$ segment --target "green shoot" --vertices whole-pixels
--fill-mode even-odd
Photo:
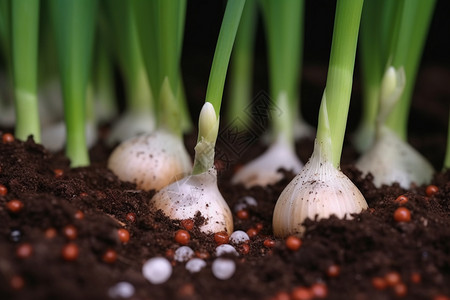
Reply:
[[[112,48],[116,49],[116,53],[125,84],[127,110],[133,113],[142,113],[153,114],[153,98],[147,77],[139,43],[135,17],[131,5],[130,1],[115,0],[111,0],[105,2],[109,19],[111,26],[111,30],[110,34],[114,35]]]
[[[339,167],[346,125],[352,87],[355,58],[360,19],[363,0],[343,0],[337,2],[336,14],[326,86],[319,112],[319,117],[317,133],[317,139],[318,143],[326,157],[337,168]]]
[[[238,28],[245,2],[242,0],[229,0],[227,3],[214,55],[208,83],[204,108],[201,113],[199,119],[199,125],[198,140],[195,149],[195,157],[193,171],[194,175],[205,172],[213,166],[214,162],[214,149],[218,134],[220,110],[226,76],[232,50]]]
[[[137,22],[138,34],[142,49],[143,57],[151,87],[155,97],[155,104],[157,115],[158,126],[167,129],[177,135],[181,136],[182,130],[179,124],[180,118],[183,118],[180,107],[187,107],[177,102],[184,98],[178,94],[180,70],[179,64],[181,56],[186,5],[186,0],[172,1],[155,0],[157,1],[133,0],[133,6]]]
[[[252,88],[254,45],[258,7],[256,0],[247,0],[243,11],[231,59],[231,64],[229,104],[226,113],[228,121],[231,122],[238,118],[241,121],[236,123],[239,129],[245,129],[249,124],[249,116],[244,110],[250,105],[250,101],[252,97]]]
[[[450,117],[449,118],[449,122],[447,135],[447,139],[446,152],[443,166],[444,170],[446,170],[450,169]],[[448,115],[450,116],[450,114]]]
[[[100,19],[96,44],[94,47],[95,66],[92,71],[93,72],[92,77],[94,89],[94,105],[98,120],[99,123],[104,123],[109,121],[118,114],[118,109],[116,103],[116,97],[114,79],[113,56],[109,47],[109,43],[105,26],[108,24],[102,24]]]
[[[407,140],[407,127],[410,105],[420,60],[423,50],[436,1],[432,0],[427,1],[415,0],[408,1],[402,0],[400,4],[399,15],[397,19],[398,24],[397,35],[392,46],[392,64],[396,69],[402,66],[404,67],[406,76],[406,84],[402,95],[398,103],[394,108],[387,121],[387,125],[403,140]]]
[[[312,219],[328,218],[333,215],[339,218],[351,218],[353,213],[358,213],[367,208],[367,203],[358,188],[339,170],[339,166],[351,93],[356,50],[363,0],[338,0],[337,4],[327,81],[319,112],[319,121],[314,150],[310,158],[298,175],[287,185],[280,195],[275,206],[273,216],[273,229],[276,236],[283,237],[294,234],[302,235],[305,229],[303,223],[307,218]]]
[[[95,20],[97,5],[97,0],[79,0],[75,1],[55,0],[50,0],[52,17],[54,23],[55,35],[63,95],[65,120],[67,133],[66,154],[71,161],[71,167],[85,166],[89,164],[89,157],[87,147],[85,132],[85,118],[86,108],[87,86],[89,77],[93,42],[95,27]]]
[[[273,116],[273,134],[275,138],[281,136],[287,141],[293,144],[294,140],[293,132],[294,122],[297,115],[296,109],[299,109],[298,101],[299,94],[298,90],[301,66],[301,59],[303,47],[303,19],[304,1],[300,0],[296,1],[282,0],[284,1],[272,0],[263,0],[261,1],[268,43],[270,93],[276,105],[282,112],[283,116]]]
[[[14,92],[16,116],[16,121],[15,136],[19,139],[26,140],[30,134],[38,144],[41,139],[38,105],[37,88],[38,37],[39,19],[39,0],[16,0],[11,2],[11,12],[12,32],[11,36],[12,48],[12,59]]]
[[[375,135],[375,125],[378,112],[378,106],[381,81],[386,63],[383,46],[386,44],[387,34],[379,24],[380,20],[382,20],[386,11],[386,1],[374,0],[365,0],[361,21],[360,38],[360,47],[362,71],[363,93],[362,114],[360,123],[355,135],[354,144],[358,151],[362,152],[368,149],[372,145]]]

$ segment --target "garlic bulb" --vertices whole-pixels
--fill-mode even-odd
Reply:
[[[139,189],[148,190],[158,190],[191,172],[192,166],[191,159],[185,148],[182,139],[163,130],[158,130],[151,133],[130,138],[116,147],[110,156],[108,162],[108,168],[114,172],[121,180],[129,182],[135,183]]]
[[[205,223],[200,228],[201,231],[207,233],[213,233],[222,231],[226,231],[229,235],[233,232],[233,223],[232,214],[226,202],[220,192],[217,185],[217,173],[214,168],[210,168],[207,172],[188,176],[167,186],[161,190],[151,199],[151,203],[156,210],[161,210],[168,218],[181,220],[194,218],[198,211],[205,219]]]
[[[417,151],[405,141],[400,138],[396,133],[385,124],[386,119],[392,111],[395,105],[399,101],[405,87],[406,75],[402,66],[398,70],[391,66],[386,71],[382,81],[380,95],[380,105],[377,119],[375,140],[373,145],[360,157],[356,163],[356,167],[360,169],[364,174],[371,173],[374,178],[373,182],[377,188],[384,184],[389,185],[397,181],[402,188],[409,189],[413,183],[419,185],[430,182],[434,172],[432,165]]]
[[[318,219],[325,218],[335,215],[340,218],[351,218],[351,214],[360,212],[368,207],[368,206],[363,196],[356,186],[352,183],[348,177],[335,167],[321,152],[321,148],[316,140],[313,154],[309,160],[298,175],[288,184],[279,197],[274,210],[273,223],[274,234],[280,237],[284,237],[290,235],[302,235],[304,231],[302,224],[306,218],[314,219],[317,215]]]
[[[270,184],[274,184],[283,178],[282,174],[277,171],[281,168],[292,171],[295,173],[299,173],[303,166],[302,163],[296,155],[294,147],[287,142],[284,138],[279,137],[263,154],[254,160],[248,163],[236,172],[232,179],[232,183],[235,184],[242,183],[247,188],[258,185],[261,186],[266,186]]]
[[[434,173],[434,168],[422,155],[406,142],[402,140],[391,130],[386,125],[379,128],[378,136],[374,145],[356,162],[356,167],[366,174],[370,172],[373,176],[373,182],[376,187],[380,187],[384,184],[389,185],[396,182],[404,189],[409,189],[412,184],[420,185],[429,183]]]
[[[156,126],[156,122],[154,118],[151,113],[147,112],[134,113],[130,112],[125,112],[114,124],[107,138],[106,143],[111,146],[112,146],[116,143],[122,142],[132,137],[153,132]]]

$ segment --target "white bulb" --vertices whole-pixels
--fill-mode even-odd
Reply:
[[[133,296],[135,292],[135,289],[133,285],[127,282],[120,282],[108,289],[108,295],[112,298],[129,298]]]
[[[198,272],[206,266],[206,262],[203,260],[199,258],[193,258],[187,262],[185,268],[191,273],[196,273]]]
[[[302,169],[303,165],[297,156],[294,147],[288,143],[282,138],[280,137],[260,156],[248,163],[237,171],[232,180],[232,184],[243,184],[247,188],[254,186],[266,186],[270,184],[274,184],[283,178],[283,175],[277,171],[281,168],[297,173]]]
[[[256,207],[258,203],[257,202],[254,197],[248,196],[244,196],[238,200],[234,207],[234,211],[237,212],[246,208],[250,206],[254,206]]]
[[[216,247],[215,251],[215,255],[218,257],[228,254],[233,254],[231,255],[239,256],[239,255],[236,249],[232,246],[228,244],[223,244]]]
[[[308,162],[297,176],[288,184],[279,197],[275,206],[273,218],[273,227],[275,236],[284,237],[290,235],[300,235],[304,233],[304,228],[302,224],[306,218],[314,219],[317,215],[318,219],[325,218],[335,215],[339,218],[351,218],[351,214],[358,213],[367,208],[367,204],[363,196],[355,185],[322,154],[319,145],[316,143],[313,154]]]
[[[222,280],[226,280],[230,278],[234,275],[236,267],[235,263],[233,260],[224,258],[218,258],[213,261],[212,266],[212,272],[215,277]]]
[[[390,185],[396,182],[404,189],[409,189],[412,184],[420,185],[423,184],[428,184],[431,180],[434,173],[434,168],[422,155],[406,142],[400,139],[395,133],[385,126],[381,126],[374,144],[371,148],[360,157],[355,166],[365,174],[370,172],[373,176],[373,182],[376,187],[381,187],[383,184]]]
[[[121,180],[129,182],[135,183],[139,189],[148,190],[158,190],[191,172],[192,168],[191,159],[185,148],[183,141],[178,137],[163,130],[159,130],[148,134],[134,137],[120,144],[112,153],[108,161],[108,168],[112,170]]]
[[[172,273],[172,267],[170,263],[166,258],[160,257],[156,257],[148,260],[144,263],[142,270],[143,276],[149,281],[154,284],[160,284],[166,282],[170,277]]]
[[[183,262],[188,260],[193,257],[195,253],[194,252],[190,247],[186,246],[182,246],[175,250],[174,257],[174,259],[179,262]]]
[[[237,230],[232,233],[230,237],[230,242],[237,244],[243,243],[247,241],[249,241],[249,237],[247,233],[243,231],[239,230]]]
[[[145,134],[149,134],[154,131],[156,126],[156,122],[153,116],[148,112],[144,111],[140,113],[135,113],[127,112],[122,115],[118,121],[114,123],[110,133],[107,138],[106,142],[109,146],[113,146],[115,143],[119,143],[124,141],[132,137]]]
[[[226,202],[220,192],[217,185],[217,171],[212,167],[211,169],[203,173],[186,177],[171,184],[158,192],[151,200],[151,204],[155,210],[161,209],[164,214],[172,219],[178,220],[193,219],[199,211],[205,219],[205,223],[200,226],[200,230],[205,233],[212,233],[224,231],[231,235],[233,228],[233,221],[231,212]]]

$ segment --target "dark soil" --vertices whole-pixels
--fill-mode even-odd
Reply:
[[[439,189],[436,194],[427,197],[425,185],[405,190],[396,185],[375,188],[370,177],[364,177],[352,166],[357,154],[346,140],[342,160],[342,169],[359,188],[368,202],[370,209],[354,216],[352,220],[327,219],[318,221],[308,220],[299,251],[288,250],[283,239],[272,236],[272,212],[278,196],[295,174],[283,172],[285,178],[273,186],[248,189],[230,184],[229,180],[234,168],[256,156],[265,149],[256,139],[243,153],[226,161],[220,156],[217,162],[219,169],[219,188],[232,209],[243,196],[253,196],[259,205],[248,208],[249,218],[243,221],[233,214],[235,230],[257,231],[248,244],[249,252],[245,254],[245,245],[235,245],[240,257],[229,257],[236,262],[236,273],[228,280],[216,280],[211,270],[216,244],[213,236],[200,233],[197,226],[192,229],[189,245],[208,265],[198,273],[192,274],[185,269],[185,263],[173,261],[173,251],[181,246],[173,240],[175,232],[182,228],[180,224],[150,210],[149,201],[154,193],[136,190],[134,185],[120,181],[105,167],[110,150],[100,141],[91,151],[91,167],[70,169],[68,159],[61,153],[53,154],[30,140],[0,143],[0,184],[7,188],[7,193],[0,196],[0,300],[84,299],[111,299],[107,292],[120,281],[130,282],[136,289],[132,299],[300,299],[301,289],[324,283],[327,289],[327,299],[450,299],[450,172],[436,172],[432,182]],[[426,47],[425,53],[430,59],[420,73],[412,106],[410,142],[440,171],[445,150],[449,95],[448,47],[440,47],[443,38],[432,38],[433,51]],[[191,59],[183,61],[184,74],[202,73],[195,76],[186,76],[187,96],[195,120],[203,100],[210,64],[199,48],[212,55],[215,41],[220,23],[214,12],[204,15],[218,20],[204,20],[187,15],[186,39],[194,46],[185,50]],[[322,63],[328,55],[332,27],[330,23],[326,34],[311,35],[323,18],[312,18],[325,12],[322,7],[327,1],[307,1],[312,10],[306,17],[311,21],[307,27],[306,39],[317,36],[307,47],[316,47],[317,38],[326,42],[313,51],[306,49],[302,90],[302,107],[306,121],[314,124],[326,77],[326,62]],[[168,281],[160,285],[151,284],[142,276],[143,262],[155,256],[165,256],[173,262],[173,273]],[[396,222],[392,215],[400,205],[394,201],[400,194],[409,197],[405,207],[411,211],[411,222]],[[384,278],[393,271],[400,275],[400,282],[382,289],[375,288],[373,278]],[[75,261],[64,261],[61,251],[68,242],[77,245],[80,253]],[[298,141],[298,155],[304,162],[312,152],[312,140]],[[351,100],[349,132],[355,127],[359,110],[358,101]],[[7,209],[7,202],[18,198],[24,205],[20,212],[14,213]],[[128,229],[130,241],[122,244],[116,231],[121,228]],[[103,258],[105,252],[112,249],[117,253],[116,261],[107,263]],[[256,74],[266,74],[259,60],[264,60],[264,55],[258,52]],[[77,230],[76,238],[64,233],[64,228],[72,224]],[[186,137],[187,150],[192,151],[195,137]],[[264,89],[264,79],[258,78],[255,90]],[[199,27],[212,36],[194,35]],[[449,20],[441,6],[440,22]],[[432,60],[444,57],[446,65],[438,65]],[[203,6],[216,1],[201,1],[195,5]],[[354,91],[360,95],[360,86],[356,80]],[[338,267],[338,274],[331,272],[329,267]],[[265,42],[258,39],[257,46],[262,48]],[[13,129],[0,129],[0,135]],[[332,6],[327,12],[332,17]],[[198,216],[196,225],[203,221]],[[438,31],[430,30],[431,36]],[[131,212],[136,219],[128,217]],[[447,5],[443,0],[438,5]]]
[[[241,220],[234,214],[235,230],[260,229],[248,244],[250,251],[245,255],[243,245],[235,245],[241,255],[235,259],[237,267],[234,276],[228,280],[217,280],[210,271],[216,245],[213,236],[202,234],[194,227],[189,245],[201,258],[206,255],[207,267],[194,275],[185,270],[185,263],[174,262],[172,251],[181,246],[174,241],[175,231],[182,228],[178,221],[171,221],[160,214],[150,212],[148,203],[153,193],[136,190],[132,184],[121,182],[104,166],[109,150],[100,143],[91,151],[92,167],[70,169],[68,160],[61,154],[52,154],[30,139],[25,142],[0,143],[0,183],[8,189],[7,194],[0,197],[0,299],[109,299],[108,290],[120,281],[128,281],[137,290],[130,299],[270,299],[283,292],[289,294],[299,287],[310,287],[318,283],[326,284],[329,299],[398,299],[399,289],[406,287],[406,299],[435,299],[439,295],[450,296],[450,232],[449,228],[450,196],[450,173],[437,173],[433,183],[440,189],[435,195],[427,197],[424,186],[405,191],[396,185],[375,189],[370,177],[364,178],[348,164],[343,166],[343,170],[359,187],[368,202],[370,209],[355,216],[353,220],[341,220],[334,218],[306,223],[307,230],[301,247],[297,252],[288,250],[283,239],[274,238],[271,229],[272,210],[279,194],[293,176],[286,171],[284,180],[267,188],[256,187],[251,189],[230,185],[229,179],[232,169],[228,168],[219,173],[219,187],[232,209],[242,196],[253,196],[258,202],[258,207],[248,207],[249,219]],[[173,274],[165,284],[153,285],[142,276],[141,267],[146,260],[156,256],[164,256],[172,260],[174,267]],[[382,277],[391,272],[399,272],[403,286],[377,290],[372,283],[373,277]],[[400,195],[406,195],[409,200],[404,206],[412,211],[411,223],[399,223],[394,220],[392,212],[400,205],[393,201]],[[74,261],[64,261],[61,252],[66,243],[75,243],[79,249],[79,257]],[[18,214],[6,210],[6,203],[14,199],[22,200],[24,207]],[[299,155],[308,157],[313,141],[304,140],[299,143]],[[117,233],[118,228],[125,228],[132,234],[128,243],[120,243]],[[101,258],[109,248],[117,252],[117,260],[111,264]],[[66,236],[63,227],[74,225],[78,234],[72,241]],[[18,249],[25,244],[32,245],[32,254],[21,259]],[[252,157],[264,149],[256,142],[248,152]],[[329,266],[339,266],[339,275],[329,275]],[[135,221],[127,220],[127,213],[135,213]],[[276,242],[273,247],[267,247],[267,238]],[[346,151],[344,156],[351,158],[354,152]],[[63,175],[54,175],[57,169],[63,170]],[[51,236],[49,229],[55,229],[57,235]],[[79,210],[85,216],[77,219]],[[217,166],[224,166],[219,160]]]

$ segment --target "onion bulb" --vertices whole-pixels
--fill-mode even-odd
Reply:
[[[167,216],[172,219],[182,220],[187,219],[193,219],[198,212],[201,212],[201,216],[205,218],[205,223],[200,226],[200,230],[205,233],[213,233],[222,231],[226,231],[230,236],[233,231],[233,221],[232,214],[226,202],[220,192],[217,185],[217,172],[213,166],[206,172],[188,176],[169,185],[159,191],[151,200],[151,205],[157,210],[161,210]]]
[[[380,96],[380,106],[377,118],[376,129],[376,134],[374,144],[360,157],[356,163],[356,167],[366,174],[371,173],[373,176],[373,182],[376,187],[381,187],[383,184],[390,185],[396,182],[404,189],[409,189],[413,183],[419,185],[429,183],[434,173],[434,169],[430,163],[417,151],[405,141],[400,138],[392,129],[385,124],[387,118],[400,99],[405,86],[405,73],[403,67],[396,69],[391,66],[386,71],[382,80]]]
[[[235,184],[242,183],[247,188],[254,186],[266,186],[277,182],[282,179],[283,175],[277,171],[281,168],[292,171],[295,173],[299,173],[303,166],[302,162],[297,157],[294,147],[287,142],[284,138],[280,137],[266,150],[265,153],[247,164],[238,170],[232,179],[232,183]]]
[[[192,168],[192,164],[191,159],[185,148],[182,139],[163,130],[158,130],[151,133],[130,138],[116,147],[110,156],[108,162],[108,168],[122,180],[136,184],[138,189],[147,190],[158,190],[191,172]]]
[[[335,167],[327,157],[322,153],[321,148],[316,140],[313,154],[298,175],[288,184],[279,197],[274,210],[273,223],[274,234],[280,237],[284,237],[290,235],[301,235],[305,232],[302,224],[307,218],[314,219],[317,217],[318,219],[327,218],[334,215],[340,218],[352,218],[351,214],[360,212],[368,207],[364,197],[358,189],[345,174]]]

